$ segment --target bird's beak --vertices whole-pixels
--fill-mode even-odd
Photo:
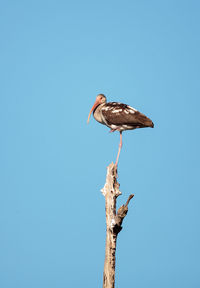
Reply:
[[[92,112],[100,103],[99,99],[96,99],[96,100],[93,106],[90,111],[87,121],[88,124],[89,122],[89,120]]]

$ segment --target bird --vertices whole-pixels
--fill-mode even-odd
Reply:
[[[107,97],[103,94],[98,94],[95,102],[90,111],[88,116],[87,123],[89,123],[89,120],[92,113],[96,121],[110,128],[110,132],[119,131],[120,133],[120,140],[118,152],[115,164],[116,168],[118,165],[118,161],[122,146],[122,132],[126,130],[133,130],[138,128],[142,128],[149,127],[154,128],[154,124],[151,119],[146,116],[134,108],[126,104],[121,103],[117,102],[107,102]]]

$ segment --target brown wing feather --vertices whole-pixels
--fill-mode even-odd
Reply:
[[[143,114],[131,107],[125,104],[114,102],[110,102],[105,104],[102,110],[102,112],[103,116],[108,124],[121,125],[125,124],[126,125],[131,125],[138,128],[141,127],[152,127],[154,126],[152,121],[147,117]],[[131,114],[130,110],[131,111],[133,112]]]

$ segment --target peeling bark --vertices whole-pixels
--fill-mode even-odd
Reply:
[[[122,223],[128,211],[128,207],[129,201],[133,198],[133,194],[130,195],[125,205],[120,206],[116,214],[116,199],[121,193],[119,189],[119,184],[117,181],[117,170],[115,164],[111,163],[107,168],[106,182],[103,189],[101,191],[105,198],[106,225],[106,236],[105,259],[104,265],[103,282],[103,288],[115,288],[115,263],[116,243],[118,234],[122,229]]]

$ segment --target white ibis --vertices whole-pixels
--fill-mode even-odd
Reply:
[[[95,120],[102,124],[107,126],[111,129],[110,132],[119,131],[120,133],[120,141],[119,148],[115,165],[117,166],[120,153],[122,145],[122,132],[125,130],[133,130],[133,129],[149,127],[153,128],[154,124],[151,119],[150,119],[135,109],[128,105],[116,102],[107,102],[106,96],[104,94],[100,94],[96,96],[96,100],[89,114],[87,122],[89,123],[89,121],[92,111],[94,116]]]

